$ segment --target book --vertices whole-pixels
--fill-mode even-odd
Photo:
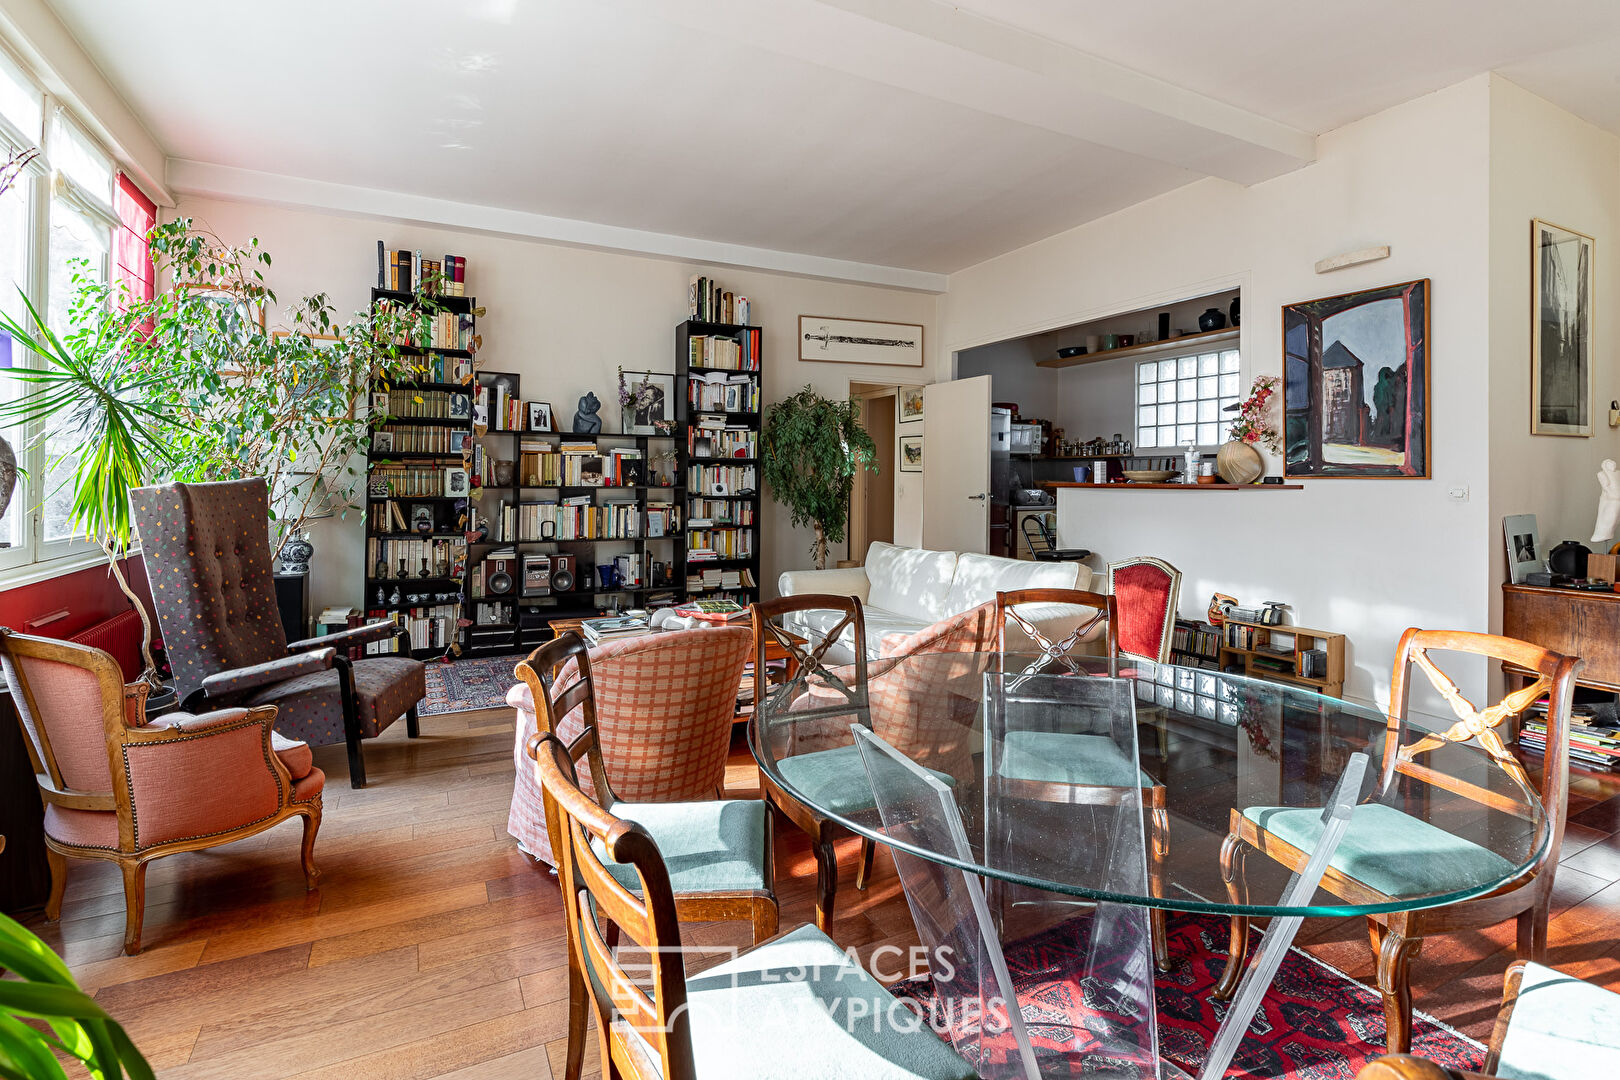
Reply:
[[[637,616],[610,616],[581,620],[581,632],[589,644],[598,645],[608,641],[643,635],[650,632],[650,627],[646,618]]]
[[[679,605],[673,609],[676,615],[686,618],[695,618],[706,622],[721,623],[739,622],[747,619],[750,613],[749,609],[731,600],[698,600]]]

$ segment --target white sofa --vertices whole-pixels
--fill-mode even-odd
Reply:
[[[994,600],[998,591],[1034,588],[1089,589],[1092,571],[1082,563],[1014,560],[979,554],[909,548],[873,541],[862,567],[784,572],[779,579],[779,591],[783,596],[816,593],[856,596],[863,602],[869,659],[879,657],[885,637],[896,634],[909,635],[949,617]],[[1091,610],[1070,605],[1045,604],[1020,607],[1019,614],[1034,623],[1052,640],[1060,640],[1093,614]],[[786,615],[784,628],[818,641],[840,617],[834,612],[813,610]],[[847,630],[825,656],[830,663],[848,663],[854,659],[852,630]]]

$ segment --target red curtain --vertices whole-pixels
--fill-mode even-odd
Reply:
[[[120,224],[113,237],[113,260],[115,277],[133,299],[150,300],[155,296],[155,273],[146,236],[155,224],[155,204],[148,198],[124,175],[120,172],[113,202]]]

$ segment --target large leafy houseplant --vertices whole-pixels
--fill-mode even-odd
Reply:
[[[876,447],[858,420],[858,405],[854,400],[830,401],[808,385],[770,409],[762,429],[763,475],[775,498],[789,508],[793,526],[811,526],[816,534],[810,551],[818,569],[825,568],[829,545],[844,541],[855,474],[859,468],[877,472]]]
[[[66,327],[52,328],[25,296],[26,324],[0,311],[0,327],[43,362],[38,367],[5,369],[25,386],[22,396],[0,405],[0,427],[16,425],[76,456],[71,479],[70,526],[107,553],[112,572],[151,634],[146,612],[124,579],[119,563],[134,536],[129,491],[165,479],[195,482],[265,476],[273,512],[266,529],[274,553],[311,517],[354,507],[364,475],[352,459],[365,447],[373,417],[363,405],[371,377],[405,378],[420,364],[411,346],[428,341],[432,305],[380,302],[342,322],[325,294],[302,298],[286,312],[287,325],[271,329],[266,316],[277,301],[264,279],[272,260],[256,239],[236,247],[179,219],[156,227],[149,236],[157,272],[170,285],[150,299],[132,298],[79,265],[73,272],[75,290]],[[148,678],[154,665],[143,638]]]
[[[66,965],[44,942],[11,919],[0,914],[0,972],[8,971],[17,977],[0,979],[0,1077],[4,1080],[67,1080],[61,1058],[80,1062],[95,1080],[150,1080],[155,1074],[123,1028],[77,985]],[[44,1028],[26,1023],[25,1018],[44,1022]]]

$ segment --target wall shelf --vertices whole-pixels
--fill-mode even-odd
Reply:
[[[1064,368],[1130,356],[1140,356],[1198,350],[1228,342],[1235,344],[1239,340],[1240,328],[1228,328],[1214,331],[1193,333],[1165,340],[1089,353],[1067,358],[1053,357],[1035,361],[1036,366],[1048,368]]]
[[[1215,484],[1155,483],[1129,482],[1100,484],[1069,481],[1051,481],[1040,484],[1044,488],[1085,489],[1112,491],[1135,490],[1219,492],[1303,490],[1304,485],[1298,483],[1269,485],[1259,484],[1242,485],[1221,483]]]

